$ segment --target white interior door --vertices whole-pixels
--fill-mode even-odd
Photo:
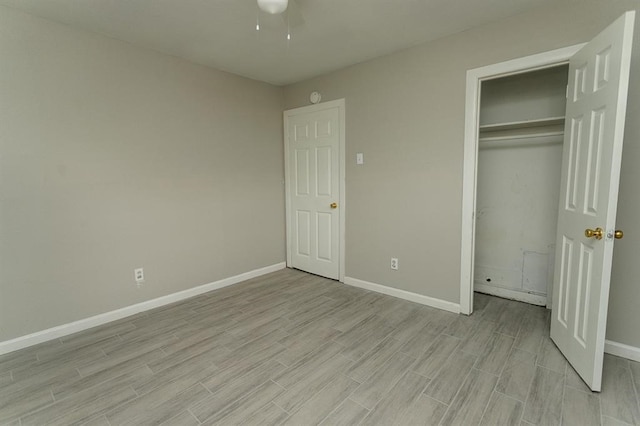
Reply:
[[[342,125],[340,104],[334,102],[300,108],[285,112],[285,152],[286,166],[288,266],[333,279],[340,279],[340,214],[342,206],[340,190],[340,161]]]
[[[568,93],[558,223],[551,330],[551,338],[592,390],[600,391],[617,202],[634,19],[634,12],[627,12],[585,46],[570,60]],[[586,229],[602,230],[601,239],[597,231],[590,238],[585,234]]]

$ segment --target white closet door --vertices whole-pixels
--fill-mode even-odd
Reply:
[[[627,12],[580,50],[570,61],[569,79],[558,224],[551,333],[551,337],[571,364],[593,391],[601,390],[602,369],[619,181],[634,20],[635,12]]]

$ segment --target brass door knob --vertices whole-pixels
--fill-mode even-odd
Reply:
[[[338,206],[338,204],[334,202],[330,204],[331,209],[336,209]]]
[[[622,230],[616,230],[614,234],[615,239],[622,239],[624,236],[624,234]]]
[[[603,237],[603,229],[599,227],[594,230],[592,229],[586,229],[585,231],[585,235],[588,239],[593,237],[598,240],[601,240]]]

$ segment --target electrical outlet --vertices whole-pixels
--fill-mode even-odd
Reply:
[[[134,270],[134,276],[135,280],[138,285],[142,284],[144,281],[144,272],[143,268],[137,268],[135,269]]]
[[[390,266],[392,270],[398,270],[399,268],[399,263],[398,258],[391,258],[391,261]]]

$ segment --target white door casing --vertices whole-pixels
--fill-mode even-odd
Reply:
[[[473,311],[473,291],[475,235],[475,222],[479,128],[481,85],[483,81],[534,71],[566,64],[572,56],[582,48],[584,43],[555,50],[468,70],[466,78],[465,129],[463,160],[462,205],[460,276],[460,313],[470,315]]]
[[[286,223],[287,233],[287,266],[334,279],[343,280],[344,276],[344,138],[344,99],[290,110],[284,112],[285,146]]]
[[[600,392],[605,338],[619,181],[634,21],[635,12],[627,12],[586,45],[570,60],[568,93],[556,246],[556,262],[551,327],[551,337],[570,363],[592,390]],[[587,229],[603,228],[603,239],[589,238],[584,235]]]

